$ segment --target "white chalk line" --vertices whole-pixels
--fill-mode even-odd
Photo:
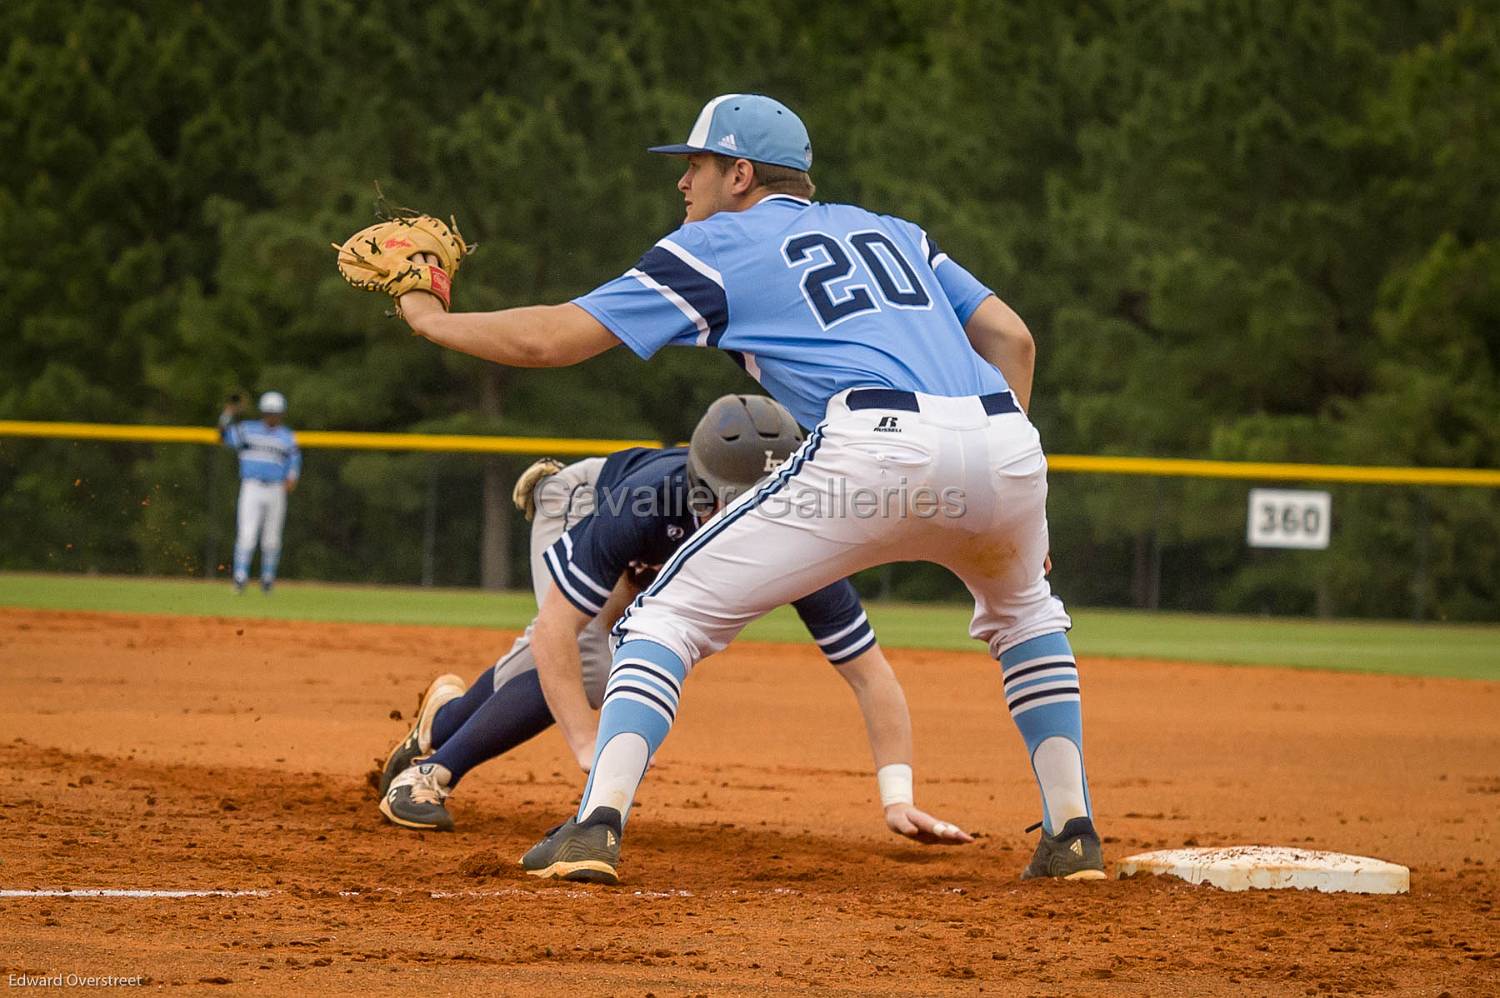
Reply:
[[[281,889],[211,890],[165,889],[88,888],[84,889],[0,889],[0,899],[49,898],[116,899],[176,899],[240,897],[265,898],[293,893]],[[407,890],[396,888],[378,888],[367,891],[344,890],[325,892],[315,891],[305,892],[315,896],[321,893],[346,898],[380,895],[391,896],[425,896],[434,900],[453,899],[515,897],[547,897],[592,898],[594,894],[586,891],[550,889],[528,890],[516,888],[492,890],[440,891]],[[628,896],[652,899],[693,897],[692,891],[679,890],[675,891],[632,891]]]
[[[170,890],[91,888],[87,889],[42,889],[34,890],[12,889],[0,889],[0,898],[174,898],[227,897],[268,897],[274,892],[265,890]]]
[[[170,889],[100,888],[0,889],[0,899],[72,898],[77,899],[145,899],[266,898],[277,896],[360,898],[374,896],[401,897],[425,897],[434,900],[508,898],[562,898],[585,900],[593,900],[608,896],[656,900],[722,896],[729,897],[786,897],[803,895],[803,891],[794,888],[778,887],[761,890],[742,890],[714,891],[702,896],[685,889],[659,891],[590,891],[557,887],[544,887],[539,889],[507,888],[487,890],[420,890],[396,888],[375,888],[367,890],[326,890],[314,888],[298,891],[279,889]],[[942,888],[940,893],[964,893],[964,888]]]

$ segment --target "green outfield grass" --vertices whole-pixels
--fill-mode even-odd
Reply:
[[[1082,609],[1074,612],[1073,644],[1082,655],[1321,668],[1414,675],[1500,680],[1500,627],[1353,621],[1320,621]],[[522,628],[535,610],[530,593],[283,583],[269,598],[254,589],[235,597],[227,583],[168,579],[0,573],[0,606],[103,611],[401,624]],[[883,644],[892,648],[954,649],[978,653],[979,646],[967,638],[968,608],[949,604],[871,603],[868,608]],[[746,630],[748,639],[783,642],[808,640],[795,614],[785,607]]]

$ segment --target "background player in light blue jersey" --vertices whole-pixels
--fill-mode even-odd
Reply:
[[[1083,763],[1078,669],[1065,633],[1072,623],[1047,582],[1046,462],[1037,432],[1027,417],[1036,348],[1024,322],[987,287],[939,250],[932,238],[913,223],[849,205],[813,203],[811,142],[792,110],[767,97],[731,93],[708,102],[684,143],[651,150],[687,158],[678,187],[685,200],[686,223],[650,248],[626,274],[569,304],[450,315],[436,298],[422,292],[403,294],[399,305],[414,331],[443,346],[512,366],[563,366],[624,343],[643,358],[668,345],[715,347],[729,352],[812,432],[803,446],[761,487],[737,500],[683,545],[615,626],[614,672],[650,676],[666,705],[610,691],[601,713],[596,756],[578,813],[522,857],[533,875],[615,883],[622,828],[650,759],[670,731],[682,682],[695,663],[725,646],[745,625],[772,608],[861,569],[893,561],[927,560],[952,569],[976,599],[970,632],[1001,665],[1007,708],[1026,746],[1041,798],[1041,838],[1023,876],[1093,880],[1105,877]]]
[[[468,687],[458,675],[440,675],[428,686],[411,730],[389,753],[381,776],[379,809],[394,825],[420,830],[453,830],[447,800],[461,778],[479,764],[503,754],[555,723],[585,772],[595,759],[596,710],[610,688],[650,702],[664,702],[651,677],[625,672],[612,682],[608,632],[626,605],[717,508],[766,477],[802,441],[802,433],[785,409],[766,397],[730,395],[715,401],[698,424],[689,448],[633,448],[565,466],[549,461],[535,463],[517,482],[515,500],[531,522],[531,564],[539,613],[509,650]],[[875,764],[884,819],[891,831],[927,843],[963,843],[972,839],[953,823],[937,820],[914,806],[911,725],[904,694],[849,581],[839,580],[793,603],[819,650],[853,690],[863,716]]]
[[[301,473],[301,455],[291,428],[283,423],[287,402],[281,392],[269,391],[261,395],[258,405],[260,420],[238,420],[243,405],[237,396],[232,397],[219,418],[220,437],[224,444],[237,452],[241,482],[237,508],[237,527],[233,561],[233,583],[236,594],[244,591],[258,541],[261,557],[260,588],[268,593],[273,589],[280,557],[288,494],[295,489]]]

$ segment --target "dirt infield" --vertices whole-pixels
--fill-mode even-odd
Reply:
[[[965,848],[911,846],[884,831],[854,699],[810,646],[740,646],[703,665],[689,681],[682,717],[646,783],[627,838],[622,889],[543,886],[520,875],[515,858],[573,806],[582,781],[552,732],[468,777],[453,801],[458,833],[415,835],[382,823],[365,775],[404,729],[418,690],[438,670],[477,674],[509,641],[497,632],[0,610],[0,889],[234,890],[256,896],[171,898],[0,898],[0,974],[146,976],[148,985],[217,992],[590,995],[927,994],[964,993],[1103,995],[1500,993],[1500,684],[1129,661],[1083,661],[1089,773],[1108,859],[1175,844],[1282,843],[1380,856],[1412,867],[1409,896],[1363,897],[1284,892],[1232,894],[1155,880],[1091,884],[1019,883],[1039,805],[992,665],[977,654],[895,653],[917,728],[918,804],[984,835]]]

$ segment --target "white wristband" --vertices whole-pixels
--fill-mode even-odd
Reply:
[[[876,775],[882,806],[887,807],[896,804],[910,804],[914,803],[913,790],[913,768],[907,764],[889,764],[879,768]]]

